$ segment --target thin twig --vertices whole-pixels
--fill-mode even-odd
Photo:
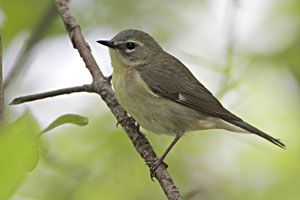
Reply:
[[[126,112],[118,103],[109,81],[104,77],[94,58],[91,53],[91,50],[85,40],[82,34],[79,26],[76,22],[73,16],[71,15],[69,7],[65,0],[56,0],[57,8],[61,16],[71,40],[74,48],[76,48],[84,61],[87,68],[90,72],[92,76],[93,80],[93,86],[94,90],[98,93],[105,102],[124,129],[129,137],[134,146],[136,150],[144,160],[147,165],[148,165],[149,169],[158,158],[152,147],[149,142],[143,134],[139,131],[139,127],[132,118],[128,118]],[[160,182],[161,187],[169,200],[181,200],[182,198],[180,193],[177,187],[171,177],[168,173],[165,165],[161,164],[157,169],[154,174],[155,178]]]
[[[2,64],[2,36],[0,32],[0,121],[2,121],[4,113],[4,97],[3,82]]]
[[[18,97],[13,100],[10,104],[10,105],[14,105],[21,104],[27,102],[44,99],[47,98],[61,95],[74,93],[83,92],[94,92],[94,91],[91,84],[87,85],[85,85],[72,87],[55,90],[46,92],[29,95],[23,96]]]
[[[52,2],[51,2],[47,9],[44,13],[45,13],[40,19],[36,26],[33,29],[26,43],[22,49],[19,57],[15,63],[12,67],[5,79],[4,84],[4,88],[5,88],[16,78],[26,65],[27,62],[30,54],[33,48],[43,37],[51,26],[57,16],[57,11],[54,3]]]

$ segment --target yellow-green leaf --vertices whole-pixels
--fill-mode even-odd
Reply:
[[[39,126],[37,122],[32,115],[28,112],[27,112],[13,123],[8,125],[2,125],[0,132],[0,195],[0,199],[6,199],[15,189],[19,184],[28,171],[33,170],[36,166],[38,162],[39,158],[39,147],[38,140],[35,140],[34,137],[39,130]]]
[[[42,134],[51,130],[59,126],[66,124],[74,124],[79,126],[83,126],[87,125],[89,120],[85,117],[80,115],[74,114],[67,114],[63,115],[54,120],[50,125],[40,132],[40,134]]]

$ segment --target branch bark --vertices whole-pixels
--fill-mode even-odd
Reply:
[[[61,95],[74,93],[83,92],[94,92],[93,88],[91,84],[88,85],[78,86],[60,89],[46,92],[29,95],[23,96],[18,97],[13,100],[10,104],[11,105],[16,105],[28,102],[33,101],[39,100],[47,98]]]
[[[126,132],[128,136],[133,144],[136,150],[144,160],[147,165],[150,168],[154,162],[158,159],[152,147],[149,142],[144,135],[140,132],[138,127],[133,119],[128,117],[127,113],[118,103],[111,86],[109,82],[103,75],[94,58],[91,53],[91,50],[89,46],[86,42],[82,34],[79,26],[76,22],[74,17],[71,14],[69,6],[65,0],[56,0],[56,5],[59,12],[61,16],[74,48],[77,49],[91,75],[92,75],[93,81],[92,85],[95,92],[97,92],[105,102],[118,121]],[[173,180],[167,171],[166,167],[162,163],[157,169],[154,174],[155,178],[159,181],[161,187],[169,200],[181,200],[182,198],[180,193],[178,189]]]

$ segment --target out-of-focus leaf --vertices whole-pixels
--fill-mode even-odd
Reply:
[[[55,128],[64,124],[74,124],[79,126],[83,126],[87,125],[89,120],[85,117],[80,115],[74,114],[66,114],[64,115],[63,115],[54,120],[48,127],[43,130],[42,130],[40,134],[42,134],[51,130]]]
[[[0,186],[0,199],[6,199],[15,189],[19,184],[28,171],[33,170],[36,166],[38,162],[39,158],[39,149],[38,140],[35,140],[34,137],[39,130],[39,126],[37,122],[31,114],[28,112],[21,117],[13,123],[9,125],[2,125],[0,132]]]
[[[0,4],[1,8],[3,12],[4,18],[3,34],[4,45],[8,44],[14,36],[15,37],[19,32],[24,31],[31,30],[32,27],[38,22],[40,18],[42,13],[46,11],[45,10],[46,6],[50,5],[51,1],[50,0],[42,1],[30,0],[26,1],[14,0],[3,0]]]

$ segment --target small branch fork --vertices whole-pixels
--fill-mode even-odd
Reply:
[[[68,33],[74,48],[77,49],[91,75],[93,80],[92,84],[61,89],[42,93],[19,97],[13,100],[10,104],[14,105],[60,95],[78,92],[88,92],[97,93],[107,105],[120,124],[126,132],[136,150],[143,159],[150,169],[158,158],[151,145],[144,135],[144,134],[140,132],[139,127],[133,119],[128,117],[127,113],[118,103],[110,83],[110,78],[104,77],[93,56],[90,48],[83,36],[81,30],[74,17],[71,15],[69,6],[65,0],[55,0],[57,9],[64,23],[66,30]],[[167,171],[165,164],[160,164],[157,168],[153,175],[158,181],[166,196],[170,200],[181,200],[182,198],[180,193],[172,178]]]

